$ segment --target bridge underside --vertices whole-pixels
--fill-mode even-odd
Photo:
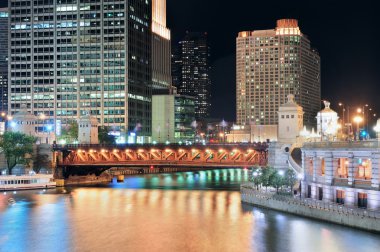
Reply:
[[[235,145],[236,146],[216,146],[210,147],[204,146],[192,147],[173,147],[171,148],[167,146],[159,148],[153,146],[150,148],[143,148],[139,147],[133,148],[99,148],[102,146],[92,146],[84,148],[63,148],[55,150],[58,155],[57,168],[61,169],[63,177],[66,178],[71,175],[83,175],[94,174],[98,176],[104,171],[113,167],[121,167],[141,169],[153,166],[154,168],[167,167],[197,167],[201,168],[222,167],[232,167],[241,168],[267,164],[267,153],[266,149],[255,149],[248,146],[243,147]]]

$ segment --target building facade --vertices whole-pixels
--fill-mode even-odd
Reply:
[[[195,137],[195,129],[191,126],[195,119],[195,100],[193,97],[176,94],[161,94],[159,95],[153,95],[152,102],[153,107],[152,126],[152,141],[158,143],[164,143],[168,142],[173,143],[180,143],[193,142]]]
[[[153,92],[157,89],[169,89],[172,83],[171,70],[171,37],[170,30],[166,26],[166,0],[152,0],[152,82]]]
[[[177,89],[179,94],[187,96],[191,96],[195,97],[195,111],[197,120],[202,120],[210,116],[211,99],[210,60],[210,49],[208,42],[207,33],[193,32],[187,32],[186,36],[179,42],[175,49],[173,54],[172,65],[173,84]]]
[[[111,2],[106,0],[88,1],[67,0],[63,1],[45,0],[37,1],[33,0],[9,0],[10,23],[9,80],[9,109],[12,114],[25,104],[30,112],[36,115],[46,117],[43,123],[54,124],[58,133],[57,125],[65,125],[90,111],[91,115],[96,116],[101,126],[108,126],[125,134],[138,130],[141,137],[151,136],[151,102],[152,86],[151,53],[152,39],[151,35],[152,13],[151,1],[131,0],[126,1],[116,0]]]
[[[376,139],[375,141],[339,142],[326,142],[304,143],[302,150],[302,164],[304,172],[304,179],[302,182],[302,192],[305,197],[329,202],[333,202],[349,206],[353,206],[375,210],[380,210],[379,176],[380,154],[379,143]]]
[[[8,18],[8,8],[0,8],[0,113],[6,114],[8,111],[8,29],[9,25]]]
[[[280,105],[285,103],[288,94],[294,94],[296,102],[303,107],[304,113],[304,124],[310,126],[316,126],[315,116],[320,109],[320,58],[317,52],[310,47],[310,41],[305,35],[301,33],[297,20],[291,19],[277,20],[277,27],[274,29],[266,30],[244,31],[239,33],[236,42],[236,90],[237,112],[237,124],[242,125],[252,124],[261,125],[274,125],[278,124],[278,119],[277,112]]]

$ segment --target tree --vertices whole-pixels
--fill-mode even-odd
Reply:
[[[276,188],[276,192],[278,193],[278,189],[284,185],[284,179],[282,175],[281,176],[277,170],[274,170],[274,172],[270,174],[269,179],[269,183],[272,187]]]
[[[284,183],[288,188],[289,186],[291,190],[292,188],[293,187],[297,180],[297,176],[296,174],[292,169],[288,169],[285,174],[284,181]]]
[[[258,189],[261,184],[262,183],[261,178],[262,173],[261,168],[258,167],[253,169],[252,174],[251,180],[256,187],[257,189],[258,191]]]
[[[262,186],[263,186],[267,189],[268,186],[271,186],[270,181],[271,183],[270,177],[275,171],[276,170],[272,167],[267,167],[263,169],[262,168],[261,177],[261,182]]]
[[[99,143],[102,144],[107,144],[112,145],[110,144],[115,144],[115,136],[111,135],[109,135],[109,128],[104,126],[102,126],[98,128],[98,135]]]
[[[0,138],[0,147],[3,151],[7,162],[8,173],[11,174],[13,168],[18,164],[23,164],[28,165],[31,160],[31,156],[33,152],[33,145],[36,141],[36,138],[19,132],[12,132],[6,131]]]
[[[75,121],[72,122],[61,130],[61,135],[58,140],[64,140],[70,143],[74,142],[74,141],[78,140],[78,123]]]

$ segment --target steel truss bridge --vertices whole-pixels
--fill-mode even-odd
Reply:
[[[169,167],[198,167],[202,168],[221,167],[234,167],[238,168],[256,166],[258,165],[263,166],[267,164],[267,149],[268,147],[266,143],[253,143],[251,144],[221,144],[199,145],[181,145],[175,144],[165,145],[161,144],[153,145],[53,145],[53,149],[57,168],[62,170],[63,177],[67,177],[70,175],[85,175],[92,174],[99,175],[104,171],[110,168],[115,167],[144,168],[148,167],[152,168]]]

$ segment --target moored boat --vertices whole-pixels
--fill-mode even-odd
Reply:
[[[55,182],[52,174],[38,174],[34,175],[24,175],[18,176],[12,175],[0,176],[0,191],[5,191],[26,190],[30,189],[51,188],[56,187],[56,182]]]

